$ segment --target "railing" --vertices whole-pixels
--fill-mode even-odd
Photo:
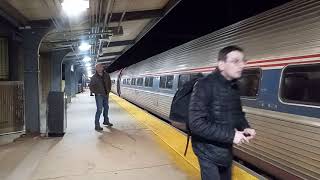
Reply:
[[[0,135],[3,134],[18,132],[24,130],[24,95],[23,82],[19,81],[0,81]]]

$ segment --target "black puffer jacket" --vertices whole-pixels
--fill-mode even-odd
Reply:
[[[219,71],[216,71],[201,79],[195,84],[191,97],[189,108],[189,125],[192,136],[192,144],[194,152],[198,157],[208,159],[221,166],[229,166],[232,162],[232,146],[235,133],[235,129],[242,130],[249,127],[248,123],[242,110],[238,87],[235,81],[228,81],[221,75]]]

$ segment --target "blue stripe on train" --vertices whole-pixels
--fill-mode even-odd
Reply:
[[[320,118],[320,108],[308,107],[296,105],[291,105],[285,104],[279,101],[278,97],[280,77],[281,75],[281,70],[265,70],[263,71],[262,72],[262,80],[260,85],[259,94],[257,98],[258,99],[252,99],[252,100],[244,98],[242,98],[243,105],[245,106],[269,110],[286,113],[311,117]]]

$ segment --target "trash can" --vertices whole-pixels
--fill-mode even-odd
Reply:
[[[48,136],[55,137],[60,137],[64,135],[67,126],[65,108],[65,101],[64,92],[52,91],[50,91],[48,95],[48,115],[47,119],[48,123]]]

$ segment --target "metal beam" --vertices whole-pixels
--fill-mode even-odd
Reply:
[[[121,55],[122,53],[122,51],[118,51],[120,52],[112,52],[108,53],[104,53],[99,57],[113,56]]]
[[[164,15],[163,13],[164,16],[168,14],[181,0],[169,0],[169,1],[163,9]]]
[[[83,32],[84,33],[75,36],[73,37],[78,37],[80,36],[85,38],[80,38],[69,40],[60,40],[52,41],[48,40],[41,43],[51,44],[56,43],[72,43],[86,40],[95,39],[95,37],[91,38],[88,36],[94,36],[107,35],[111,34],[115,36],[119,35],[123,35],[123,28],[124,27],[120,26],[120,30],[118,32],[118,27],[110,27],[108,28],[108,32],[100,33],[95,33],[91,34],[89,29],[82,30]],[[66,33],[70,33],[70,31],[65,31],[63,32],[59,32],[49,34],[52,35],[54,34],[57,35],[61,34],[61,36]]]
[[[61,47],[57,48],[52,48],[54,49],[48,48],[50,51],[59,51],[64,50],[71,49],[71,47]]]
[[[77,55],[65,56],[65,58],[76,58],[81,57],[86,55],[84,54],[81,54]]]
[[[73,52],[77,54],[74,55],[70,55],[70,54],[64,57],[66,58],[81,57],[87,56],[92,57],[94,56],[92,55],[91,55],[87,52]]]
[[[70,61],[81,62],[82,60],[81,59],[73,58],[64,58],[63,61],[64,62]]]
[[[108,46],[109,47],[121,46],[130,45],[135,43],[135,40],[126,40],[124,41],[118,41],[110,42]],[[120,52],[114,52],[112,53],[106,53],[101,56],[104,56],[119,55],[123,54]],[[66,57],[70,57],[72,56],[68,56]],[[62,48],[58,49],[61,50],[61,49]]]
[[[114,62],[112,61],[116,60],[116,58],[112,58],[108,59],[99,60],[96,62]]]
[[[126,40],[122,41],[118,41],[110,42],[108,46],[108,47],[121,46],[135,44],[135,40]],[[103,47],[107,47],[105,46],[107,45],[103,46]]]
[[[162,17],[165,13],[162,9],[154,9],[156,10],[152,10],[136,11],[126,12],[124,17],[123,17],[122,21],[136,20],[145,19],[150,19]],[[112,13],[112,16],[110,22],[119,22],[121,19],[121,15],[122,17],[123,12],[118,12],[120,13]],[[106,15],[102,15],[102,19],[104,19],[104,16]],[[91,18],[88,18],[88,22],[89,20]]]
[[[28,22],[26,27],[25,28],[26,29],[30,27],[32,29],[45,29],[52,28],[53,26],[53,25],[52,21],[48,20],[32,20],[34,21],[30,21]],[[23,27],[19,28],[22,29],[25,27]]]
[[[100,63],[105,65],[109,65],[113,62],[100,62]]]
[[[138,11],[126,12],[124,17],[122,21],[136,20],[143,19],[150,19],[159,17],[163,16],[163,10],[161,9],[155,9],[157,10],[152,10]],[[111,23],[112,22],[116,22],[120,21],[122,15],[122,11],[121,13],[112,13]]]
[[[81,59],[82,60],[85,55],[86,57],[86,54],[81,54],[77,55],[65,56],[64,59]]]
[[[0,5],[0,16],[2,16],[4,18],[14,26],[17,27],[22,26],[28,23],[28,19],[24,16],[14,7],[9,3],[6,1],[1,0]]]

